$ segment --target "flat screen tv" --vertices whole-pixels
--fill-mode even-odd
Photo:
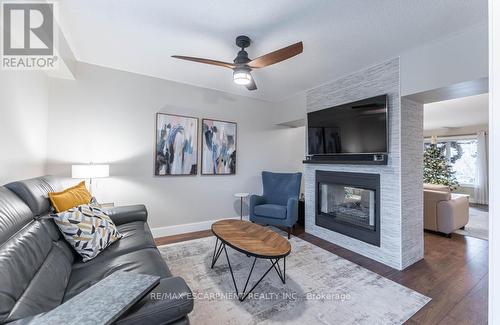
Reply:
[[[307,115],[308,135],[308,155],[313,156],[340,155],[350,155],[369,154],[373,155],[382,154],[386,154],[388,149],[388,114],[387,95],[382,95],[353,102],[308,113]]]

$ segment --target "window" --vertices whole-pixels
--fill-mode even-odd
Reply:
[[[455,137],[451,138],[438,138],[436,145],[446,157],[453,170],[455,171],[455,175],[460,185],[471,185],[475,184],[476,172],[477,147],[477,139],[474,137]],[[424,148],[426,148],[431,144],[430,139],[425,139]]]

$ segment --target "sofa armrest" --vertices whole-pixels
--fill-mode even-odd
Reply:
[[[251,221],[254,214],[254,210],[255,206],[265,204],[266,202],[265,198],[263,196],[257,195],[251,195],[249,199],[249,216]]]
[[[437,204],[437,219],[438,231],[448,234],[466,225],[469,221],[469,200],[468,196],[459,196],[461,197],[456,197],[448,201],[442,201]]]
[[[424,229],[426,229],[434,231],[438,231],[437,208],[438,203],[441,202],[450,200],[451,196],[450,192],[437,191],[433,190],[427,190],[427,189],[423,191],[424,195]]]
[[[154,289],[135,305],[122,317],[115,324],[125,325],[154,324],[166,324],[174,322],[183,318],[193,310],[193,296],[190,289],[182,278],[178,277],[167,278],[161,279],[159,284]]]
[[[298,198],[296,197],[292,197],[288,199],[287,204],[287,222],[289,226],[292,226],[297,222],[298,218]]]
[[[142,221],[146,222],[148,214],[145,206],[141,204],[137,205],[123,206],[107,209],[105,210],[106,214],[111,218],[113,222],[117,225],[128,223],[135,221]]]

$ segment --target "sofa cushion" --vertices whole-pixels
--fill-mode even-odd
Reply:
[[[61,183],[54,176],[44,176],[31,179],[13,182],[4,186],[12,191],[24,201],[29,207],[35,216],[39,216],[47,213],[50,209],[50,203],[48,197],[48,193],[58,191],[62,189]]]
[[[61,240],[59,233],[52,221],[47,219],[35,220],[33,213],[27,205],[15,194],[4,187],[0,187],[0,323],[47,311],[59,305],[62,300],[71,269],[73,258],[71,251],[65,242]]]
[[[13,193],[4,187],[0,187],[0,245],[6,241],[17,232],[32,220],[33,220],[33,214],[29,207],[18,197]]]
[[[84,204],[60,213],[51,215],[66,240],[73,248],[78,253],[83,257],[84,262],[92,259],[114,242],[120,239],[123,236],[118,232],[117,228],[110,218],[96,205]]]
[[[100,262],[135,251],[146,248],[155,248],[156,246],[148,225],[146,222],[136,221],[117,226],[118,231],[122,234],[122,238],[108,247],[92,260],[85,262],[83,262],[81,257],[77,257],[76,261],[73,267],[75,269],[88,266],[90,264],[100,263]]]
[[[72,270],[67,289],[64,298],[64,302],[111,274],[117,271],[128,271],[146,274],[157,275],[162,278],[166,278],[171,276],[169,269],[156,248],[145,248],[112,258],[104,259],[100,259],[98,263],[92,263],[88,265],[82,265]]]
[[[58,238],[57,232],[49,227],[55,227],[52,221],[44,219],[42,220],[33,220],[0,245],[0,322],[11,321],[50,310],[61,304],[70,274],[73,256],[67,244]]]
[[[254,211],[255,215],[259,216],[272,218],[277,219],[286,219],[287,213],[287,211],[286,206],[277,205],[275,204],[262,204],[264,205],[259,205],[255,206]]]

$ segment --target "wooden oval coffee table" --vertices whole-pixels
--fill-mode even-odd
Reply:
[[[230,219],[218,221],[212,224],[212,231],[216,237],[216,242],[212,260],[211,268],[213,268],[223,250],[225,253],[235,289],[240,301],[243,301],[255,288],[268,273],[274,268],[283,283],[285,284],[286,258],[291,252],[291,246],[289,241],[274,231],[268,228],[246,221]],[[243,291],[240,293],[236,284],[231,264],[227,252],[226,245],[248,256],[254,257],[253,263],[244,287]],[[271,265],[269,268],[253,286],[250,290],[246,291],[247,286],[251,277],[257,258],[270,260]],[[283,259],[283,271],[278,263],[280,259]]]

